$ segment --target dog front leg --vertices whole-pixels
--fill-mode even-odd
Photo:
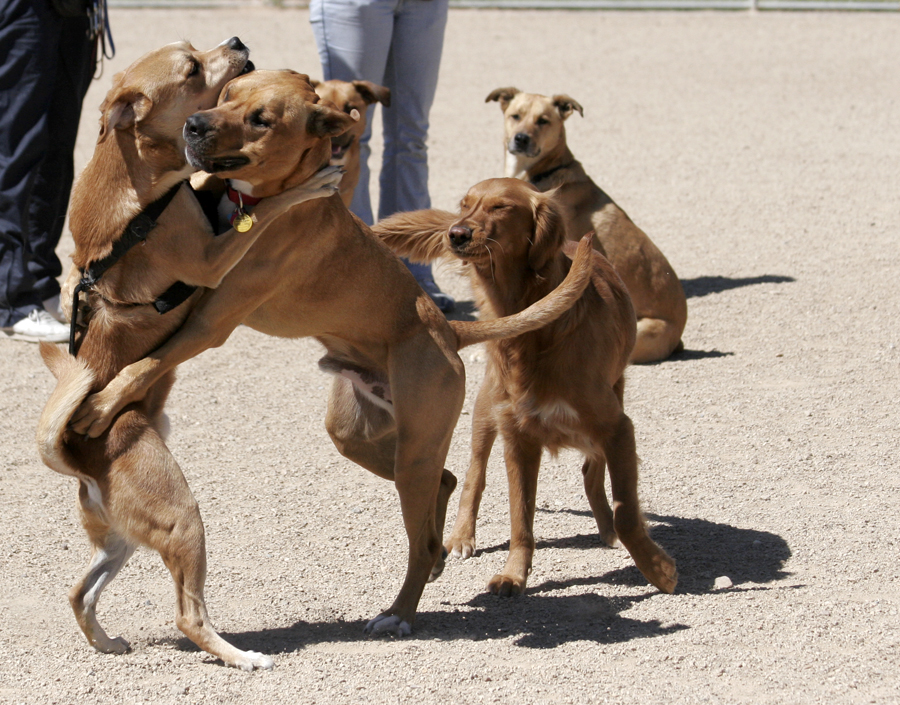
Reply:
[[[488,460],[497,434],[497,426],[492,411],[492,399],[493,391],[488,379],[484,380],[476,399],[473,418],[471,458],[461,493],[459,507],[455,523],[445,547],[448,552],[455,557],[466,559],[474,555],[476,544],[476,523],[481,500],[486,484],[486,473]]]
[[[86,398],[72,417],[70,426],[76,433],[93,438],[99,437],[106,431],[118,413],[128,405],[142,400],[151,386],[169,370],[208,349],[222,345],[231,333],[256,306],[257,299],[249,288],[241,294],[247,296],[241,308],[231,308],[237,303],[234,296],[219,295],[214,291],[205,292],[186,321],[166,343],[146,357],[124,368],[117,375],[104,389]]]
[[[512,432],[504,432],[505,458],[508,476],[511,530],[510,550],[504,569],[489,581],[488,588],[491,593],[506,597],[523,593],[531,570],[535,544],[533,529],[537,484],[542,448],[536,440],[518,435]]]

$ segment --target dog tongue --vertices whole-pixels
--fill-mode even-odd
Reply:
[[[338,157],[342,155],[343,149],[341,146],[337,145],[332,145],[332,156],[334,157]]]

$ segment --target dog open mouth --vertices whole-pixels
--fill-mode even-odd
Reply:
[[[331,144],[331,160],[334,161],[343,159],[353,142],[353,138],[351,135],[350,139],[346,139],[343,135],[337,138],[333,138]]]
[[[189,164],[195,168],[211,174],[233,171],[242,167],[249,163],[250,159],[241,155],[216,157],[211,157],[200,154],[188,143],[185,149],[185,153]]]

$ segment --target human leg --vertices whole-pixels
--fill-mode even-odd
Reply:
[[[379,219],[394,213],[428,208],[432,206],[428,189],[427,140],[430,111],[436,91],[448,5],[447,0],[404,0],[399,6],[394,21],[394,32],[383,81],[392,91],[392,106],[383,110],[384,128],[384,155],[380,179]],[[453,298],[441,291],[434,281],[431,265],[405,262],[418,282],[443,312],[452,311],[455,305]]]
[[[324,80],[335,79],[349,81],[360,79],[382,84],[393,32],[394,12],[398,0],[313,0],[310,4],[310,20],[320,56]],[[367,163],[371,152],[369,145],[374,104],[368,110],[366,130],[360,139],[360,177],[350,209],[370,226],[374,221],[369,192],[370,171]]]

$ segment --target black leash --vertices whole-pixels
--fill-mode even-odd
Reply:
[[[90,263],[87,268],[81,270],[82,278],[74,290],[70,324],[69,353],[75,357],[75,337],[80,295],[83,292],[88,291],[99,281],[106,271],[119,261],[133,246],[144,241],[157,224],[157,220],[174,198],[176,194],[185,182],[179,182],[160,198],[149,205],[130,221],[123,232],[122,237],[115,242],[109,255],[100,260]],[[171,310],[184,301],[196,288],[177,281],[153,303],[155,307],[161,314]]]

